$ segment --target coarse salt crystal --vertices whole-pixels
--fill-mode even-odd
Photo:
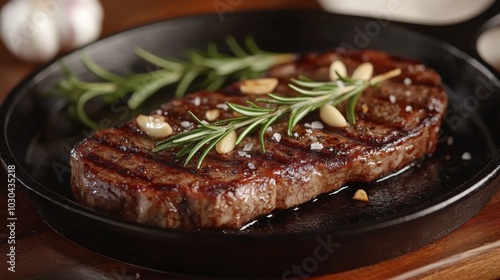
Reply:
[[[192,126],[194,124],[188,121],[183,121],[180,123],[182,127],[187,128]]]
[[[310,129],[306,129],[306,133],[311,134],[312,132],[312,130]]]
[[[471,160],[471,158],[472,158],[470,153],[468,152],[464,152],[462,155],[462,160]]]
[[[239,156],[245,157],[247,158],[251,158],[251,155],[244,151],[239,151],[237,152]]]
[[[396,96],[392,95],[391,96],[390,94],[389,99],[391,103],[395,103],[396,101]]]
[[[319,121],[313,121],[311,124],[311,128],[314,129],[323,129],[324,127],[324,125]]]
[[[238,151],[238,155],[244,157],[242,156],[246,156],[248,154],[244,151]]]
[[[245,144],[245,147],[244,145],[243,151],[251,151],[253,147],[253,144],[251,143],[247,144]]]
[[[412,80],[410,78],[406,77],[403,82],[404,82],[405,85],[411,85],[412,84]]]
[[[310,149],[313,150],[319,150],[323,149],[323,145],[322,144],[318,142],[315,142],[311,144]]]
[[[222,103],[221,104],[217,104],[216,107],[216,108],[223,109],[225,111],[226,111],[230,108],[226,105],[228,104]]]
[[[249,168],[253,170],[254,169],[256,168],[254,164],[249,162],[248,165]]]
[[[413,110],[412,106],[408,105],[405,107],[405,111],[407,112],[411,112]]]
[[[200,97],[195,97],[194,101],[193,99],[193,103],[195,106],[199,106],[201,105],[201,101]]]
[[[299,135],[296,131],[293,135],[295,137],[299,137]]]
[[[271,126],[267,127],[266,130],[267,132],[271,132],[273,130]]]
[[[454,140],[454,138],[450,136],[447,138],[447,143],[448,145],[452,145]]]
[[[274,133],[272,137],[276,142],[280,142],[282,136],[280,136],[282,135],[278,133]]]

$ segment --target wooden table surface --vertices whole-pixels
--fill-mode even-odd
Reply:
[[[377,264],[341,273],[316,277],[312,279],[385,279],[389,278],[406,279],[500,279],[500,193],[498,193],[482,211],[462,226],[445,237],[414,252]],[[32,208],[28,206],[23,196],[19,195],[16,204],[19,224],[16,230],[17,263],[15,274],[7,271],[6,259],[8,244],[6,244],[7,230],[3,225],[0,230],[1,244],[0,279],[137,279],[172,279],[164,275],[111,260],[75,244],[58,235],[45,224]],[[195,0],[148,0],[144,1],[120,0],[107,0],[103,2],[105,13],[103,36],[130,27],[167,18],[203,13],[216,13],[214,5],[224,3],[229,4],[227,13],[252,9],[279,9],[283,8],[306,9],[321,9],[315,1],[303,1],[281,0],[275,1],[215,0],[211,1]],[[0,103],[17,83],[38,66],[21,62],[8,53],[4,46],[0,44]],[[3,168],[0,172],[1,197],[1,220],[6,222],[6,174]]]

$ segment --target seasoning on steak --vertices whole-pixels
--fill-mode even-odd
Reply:
[[[182,159],[176,157],[177,150],[151,151],[158,142],[139,129],[135,120],[112,128],[97,131],[76,146],[71,154],[72,188],[76,199],[89,207],[115,214],[137,222],[171,228],[197,228],[220,227],[237,228],[276,209],[286,209],[305,202],[323,193],[334,191],[347,182],[368,182],[399,169],[435,151],[438,133],[447,103],[447,99],[438,74],[417,61],[394,57],[378,51],[348,51],[340,53],[310,54],[303,55],[295,62],[278,66],[268,71],[267,76],[279,78],[280,82],[275,92],[288,95],[293,94],[286,85],[290,78],[303,74],[315,80],[329,80],[328,67],[333,60],[342,60],[347,66],[349,73],[363,61],[370,61],[374,66],[374,76],[400,67],[402,75],[365,90],[358,100],[356,111],[357,124],[344,129],[327,127],[320,129],[309,124],[320,119],[317,112],[312,113],[293,129],[295,135],[287,137],[287,119],[282,119],[265,135],[266,153],[262,154],[257,136],[249,136],[233,151],[224,155],[211,151],[204,160],[200,169],[196,169],[196,157],[185,167]],[[220,110],[220,119],[234,116],[227,109],[225,102],[243,103],[256,97],[240,94],[237,84],[216,92],[201,91],[163,104],[157,114],[163,115],[176,134],[192,128],[193,122],[188,115],[189,110],[202,120],[207,110],[216,108]]]

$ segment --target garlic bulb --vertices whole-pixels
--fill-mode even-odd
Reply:
[[[2,40],[11,53],[23,60],[30,62],[43,62],[52,59],[61,50],[67,50],[81,46],[97,39],[101,32],[103,16],[103,10],[99,0],[11,0],[3,6],[0,15],[0,31]]]

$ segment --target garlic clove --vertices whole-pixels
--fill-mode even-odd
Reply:
[[[205,116],[206,120],[210,122],[215,121],[220,115],[220,111],[217,109],[211,109],[206,111]]]
[[[89,43],[97,39],[101,32],[104,13],[103,9],[99,1],[95,0],[73,0],[67,2],[65,6],[65,13],[57,13],[56,21],[60,38],[60,43],[63,49],[72,49]]]
[[[347,122],[345,118],[336,107],[335,107],[330,104],[325,104],[320,108],[320,112],[319,112],[321,120],[328,125],[332,127],[340,128],[344,128],[347,127]]]
[[[52,59],[58,53],[59,49],[58,35],[49,16],[45,13],[39,11],[41,3],[37,2],[22,0],[17,1],[9,1],[3,6],[0,15],[0,31],[2,40],[9,51],[17,57],[25,61],[42,62]]]
[[[347,76],[347,69],[345,65],[342,61],[336,60],[332,62],[330,66],[329,71],[331,81],[334,81],[338,79],[339,78],[338,74],[340,74],[340,76],[345,77]]]
[[[372,77],[373,73],[373,64],[368,62],[365,62],[361,64],[354,70],[352,75],[351,76],[352,79],[367,80],[368,80]]]
[[[236,144],[237,134],[234,130],[232,130],[216,144],[216,151],[220,154],[226,154],[232,151],[234,148]]]
[[[54,58],[62,47],[71,48],[77,47],[95,40],[100,35],[103,15],[103,8],[98,0],[74,0],[70,1],[48,0],[17,0],[7,2],[2,8],[0,15],[0,28],[1,38],[9,51],[17,57],[28,62],[44,62]]]

